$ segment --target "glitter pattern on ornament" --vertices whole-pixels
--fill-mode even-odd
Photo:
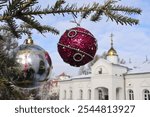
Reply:
[[[61,57],[64,61],[72,66],[79,67],[86,64],[92,60],[93,60],[94,57],[97,50],[97,42],[94,36],[87,30],[83,28],[79,27],[76,27],[69,30],[66,30],[64,34],[61,37],[58,43],[58,51]]]

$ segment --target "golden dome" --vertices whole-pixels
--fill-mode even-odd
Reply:
[[[107,53],[107,56],[118,56],[116,51],[112,46]]]
[[[113,41],[112,37],[113,39],[113,34],[111,34],[110,38],[111,36],[111,48],[108,50],[107,55],[108,56],[118,56],[117,53],[117,52],[113,47]]]

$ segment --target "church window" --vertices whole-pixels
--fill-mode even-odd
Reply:
[[[106,66],[99,66],[94,70],[94,74],[97,75],[104,74],[108,74],[108,70],[104,67]]]
[[[91,89],[89,89],[88,92],[88,99],[91,100]]]
[[[80,90],[80,100],[84,99],[83,98],[83,90]]]
[[[70,100],[72,100],[72,90],[70,90]]]
[[[133,90],[130,89],[129,92],[129,100],[134,100],[134,94]]]
[[[102,74],[102,68],[100,68],[98,72],[100,74]]]
[[[144,93],[144,100],[150,100],[150,91],[149,90],[145,90]]]
[[[102,100],[103,99],[102,96],[102,90],[98,90],[98,100]]]

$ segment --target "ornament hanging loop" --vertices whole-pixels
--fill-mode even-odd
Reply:
[[[83,18],[82,18],[78,21],[76,20],[77,16],[74,14],[72,14],[74,20],[73,21],[69,21],[76,24],[78,28],[79,26],[80,28],[81,21],[82,23]]]

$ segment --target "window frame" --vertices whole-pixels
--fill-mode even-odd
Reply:
[[[146,88],[143,92],[143,96],[144,100],[150,100],[150,91],[147,89]]]
[[[129,100],[134,100],[134,91],[131,89],[129,89],[128,92]]]

